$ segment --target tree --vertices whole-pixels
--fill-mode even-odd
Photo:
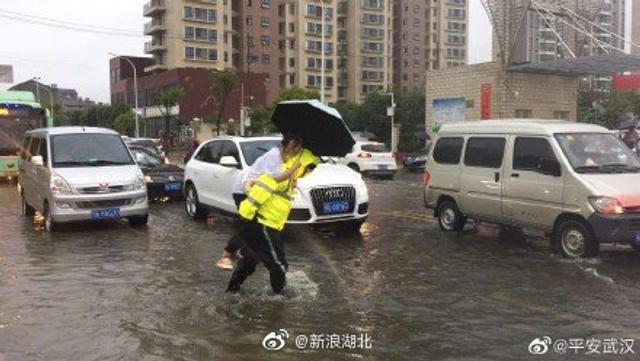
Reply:
[[[218,115],[216,119],[216,127],[217,135],[220,135],[220,122],[225,111],[227,97],[237,86],[239,82],[238,76],[234,73],[227,71],[212,71],[210,77],[213,84],[210,90],[218,104]]]
[[[279,96],[272,105],[273,109],[280,101],[297,100],[301,100],[320,99],[320,92],[313,90],[307,90],[302,88],[296,87],[293,87],[284,89],[280,92]]]
[[[164,133],[163,138],[165,149],[170,149],[170,144],[169,140],[170,138],[170,122],[172,117],[171,112],[172,108],[179,104],[181,100],[184,95],[184,91],[180,88],[176,87],[172,87],[170,88],[161,90],[158,94],[158,107],[160,112],[164,119]]]
[[[118,131],[120,134],[130,136],[134,133],[135,129],[135,119],[136,121],[135,113],[131,110],[121,114],[116,117],[114,123],[114,130]]]

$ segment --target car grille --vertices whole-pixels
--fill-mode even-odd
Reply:
[[[95,201],[75,202],[76,208],[81,209],[90,209],[111,208],[118,207],[127,206],[131,204],[131,199],[127,199],[105,200]]]
[[[126,190],[126,186],[122,185],[118,185],[120,186],[116,186],[100,187],[99,186],[93,187],[89,187],[79,188],[78,191],[81,194],[98,194],[115,193],[122,192]]]
[[[629,213],[633,214],[638,213],[640,213],[640,206],[635,206],[631,207],[626,207],[624,208],[624,212],[629,214]]]
[[[324,208],[324,203],[334,201],[347,201],[349,204],[348,211],[337,213],[333,213],[330,215],[340,214],[353,213],[355,206],[355,188],[350,186],[319,188],[310,190],[310,194],[316,214],[320,216],[325,215]]]

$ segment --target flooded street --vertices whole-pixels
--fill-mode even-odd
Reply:
[[[206,222],[194,222],[186,216],[181,201],[153,205],[148,228],[136,229],[117,223],[73,225],[50,235],[19,214],[19,194],[13,186],[0,186],[0,360],[293,360],[479,360],[570,359],[574,352],[533,357],[527,348],[534,338],[635,338],[634,352],[640,353],[640,257],[624,246],[605,247],[598,258],[587,261],[566,261],[553,252],[545,239],[534,236],[524,241],[502,238],[495,227],[469,225],[463,235],[441,233],[431,212],[423,207],[420,175],[401,172],[393,181],[367,180],[371,197],[370,216],[359,236],[337,234],[330,228],[314,230],[302,226],[288,229],[285,247],[290,264],[286,296],[274,296],[270,290],[267,273],[261,265],[237,295],[224,293],[230,273],[216,269],[214,265],[234,227],[231,217],[213,216]],[[370,335],[371,348],[304,350],[297,348],[293,339],[302,334]],[[261,344],[267,334],[285,328],[290,336],[282,351],[266,351]],[[629,355],[608,355],[610,359],[624,359]],[[576,359],[586,358],[582,349]]]

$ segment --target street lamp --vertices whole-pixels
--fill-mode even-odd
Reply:
[[[122,58],[128,62],[133,68],[134,79],[135,113],[135,137],[139,139],[139,117],[138,110],[139,112],[138,105],[138,94],[137,73],[137,69],[133,62],[127,57],[116,54],[110,52],[109,55],[120,58]]]
[[[391,149],[392,153],[397,151],[395,142],[393,134],[394,132],[394,120],[396,104],[395,103],[394,93],[386,91],[387,92],[379,91],[378,94],[385,96],[390,96],[391,98],[391,106],[387,108],[387,115],[390,116],[391,120]]]

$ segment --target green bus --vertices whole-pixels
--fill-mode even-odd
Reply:
[[[44,109],[36,100],[32,92],[25,91],[0,91],[0,179],[12,180],[17,179],[18,173],[22,138],[25,131],[40,128],[53,126],[53,120],[48,110]]]

